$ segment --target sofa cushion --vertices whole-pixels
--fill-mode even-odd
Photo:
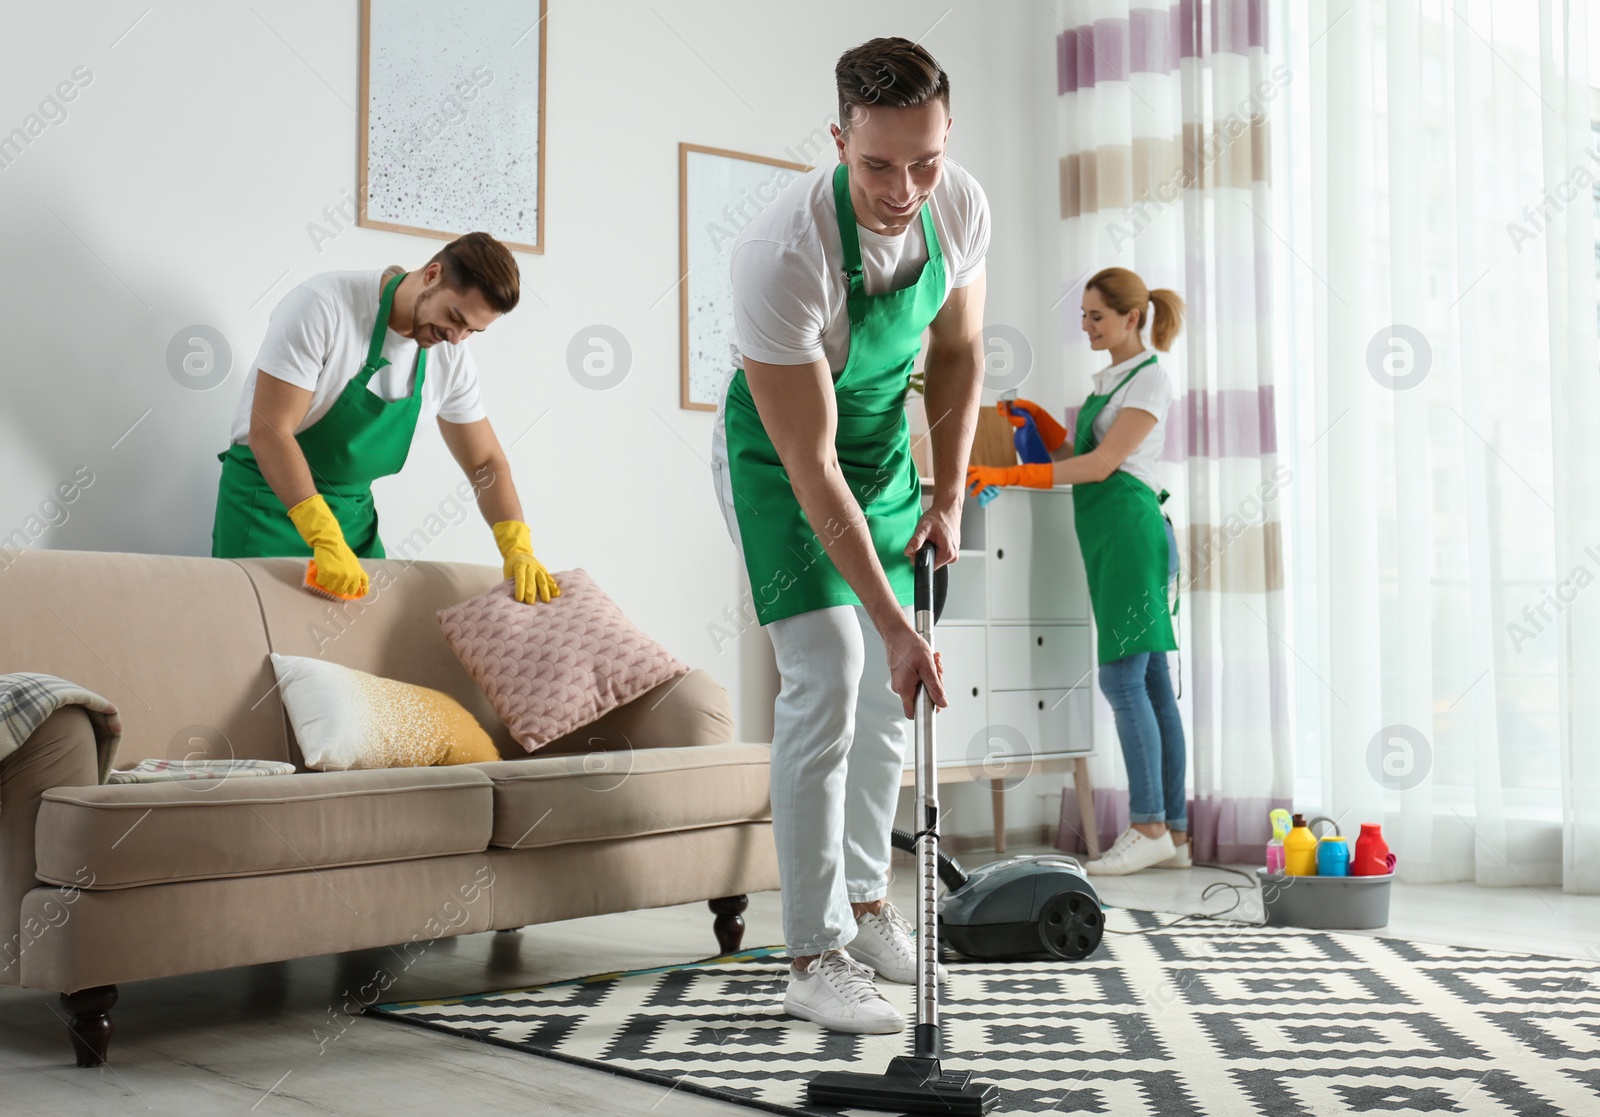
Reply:
[[[491,832],[492,784],[479,766],[334,772],[229,780],[55,788],[43,794],[35,835],[38,878],[44,882],[95,890],[135,887],[154,883],[291,872],[484,851]]]
[[[632,748],[665,748],[727,743],[734,740],[734,726],[730,698],[720,683],[706,671],[696,668],[656,687],[594,721],[543,746],[538,755]]]
[[[125,726],[116,761],[125,768],[145,759],[235,759],[290,760],[285,719],[274,692],[260,605],[249,579],[231,562],[207,558],[93,552],[27,550],[18,556],[0,550],[0,617],[0,672],[30,671],[61,676],[105,697],[121,709]]]
[[[583,755],[544,756],[477,766],[493,782],[494,824],[490,846],[523,849],[589,840],[618,838],[769,819],[769,745],[731,743],[679,748],[599,751]]]
[[[420,542],[409,536],[398,542],[387,540],[393,559],[361,561],[371,580],[368,596],[360,601],[333,602],[303,589],[304,558],[235,559],[255,589],[271,650],[280,654],[315,657],[382,677],[441,690],[460,702],[490,735],[502,756],[522,758],[527,752],[512,739],[487,700],[447,644],[434,613],[478,594],[502,580],[501,566],[415,561]],[[254,701],[274,686],[264,650],[261,657],[267,680],[250,700]],[[288,758],[301,761],[297,744]]]
[[[530,752],[596,719],[670,679],[687,673],[691,669],[638,629],[581,568],[556,573],[562,593],[547,603],[529,605],[516,602],[509,580],[438,614],[445,638],[482,689],[513,737]]]

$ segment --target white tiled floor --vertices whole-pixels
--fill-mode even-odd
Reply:
[[[749,1115],[747,1109],[573,1066],[391,1023],[339,1015],[331,1008],[384,967],[400,973],[394,952],[376,950],[125,985],[116,1011],[111,1067],[83,1071],[73,1067],[54,995],[0,989],[0,1115],[170,1114],[354,1115],[551,1113],[556,1114]],[[386,995],[393,999],[427,998],[532,984],[570,976],[686,961],[714,953],[710,915],[701,904],[604,917],[440,942],[405,971]],[[1600,897],[1567,896],[1554,889],[1479,889],[1469,885],[1395,886],[1388,936],[1600,959]],[[1095,880],[1106,903],[1168,912],[1219,911],[1233,903],[1227,894],[1200,901],[1207,883],[1228,877],[1211,869]],[[769,944],[780,940],[778,895],[752,896],[745,945]],[[894,888],[896,902],[909,909],[911,873],[899,872]],[[1232,915],[1254,918],[1246,906]]]

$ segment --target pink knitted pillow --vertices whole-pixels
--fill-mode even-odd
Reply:
[[[661,683],[688,672],[690,668],[637,629],[581,568],[555,574],[563,593],[548,603],[516,603],[509,580],[470,600],[437,612],[447,641],[514,737],[530,752],[636,698]]]

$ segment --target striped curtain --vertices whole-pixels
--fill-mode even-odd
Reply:
[[[1269,837],[1268,811],[1289,804],[1293,781],[1286,665],[1282,503],[1294,499],[1295,477],[1278,461],[1278,419],[1274,389],[1270,206],[1270,148],[1274,102],[1291,76],[1267,52],[1267,0],[1068,0],[1057,10],[1066,23],[1056,36],[1060,219],[1061,316],[1069,425],[1105,355],[1090,351],[1079,324],[1083,283],[1104,266],[1131,267],[1151,288],[1172,287],[1187,301],[1187,319],[1179,341],[1161,361],[1175,382],[1162,477],[1184,554],[1178,667],[1189,750],[1191,832],[1196,860],[1258,861]],[[1127,826],[1127,781],[1110,707],[1096,690],[1095,822],[1103,845]],[[1060,845],[1081,849],[1075,795],[1064,795]]]

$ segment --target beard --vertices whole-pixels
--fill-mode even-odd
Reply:
[[[412,313],[413,332],[419,345],[423,344],[422,334],[425,328],[431,330],[423,320],[423,313],[440,292],[436,289],[430,291],[426,290],[418,294],[414,302]],[[430,338],[429,344],[433,343]]]

